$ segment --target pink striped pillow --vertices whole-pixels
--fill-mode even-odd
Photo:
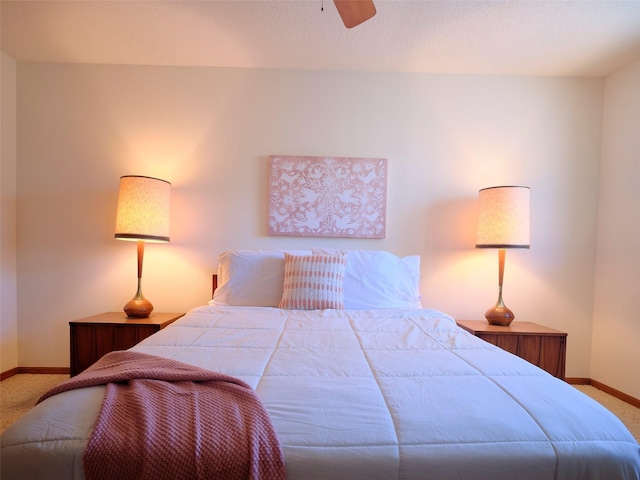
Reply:
[[[344,297],[343,286],[347,258],[345,254],[329,255],[292,255],[285,252],[285,262],[283,295],[278,308],[287,309],[307,310],[326,309],[344,309]]]

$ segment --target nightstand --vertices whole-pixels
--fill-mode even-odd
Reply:
[[[105,354],[115,350],[121,350],[128,349],[154,333],[165,327],[184,315],[183,313],[152,313],[149,318],[137,319],[129,319],[124,312],[109,312],[69,322],[70,328],[70,375],[74,376],[81,372],[94,363]]]
[[[456,322],[461,328],[482,339],[520,357],[541,368],[564,381],[566,354],[566,343],[567,333],[556,330],[530,322],[514,322],[507,326],[490,325],[485,320],[457,320]]]

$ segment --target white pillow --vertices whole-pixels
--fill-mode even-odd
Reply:
[[[284,271],[284,251],[268,250],[230,250],[219,255],[218,278],[218,286],[210,303],[218,305],[249,306],[262,306],[277,307],[283,295]],[[311,254],[310,251],[293,251],[289,253],[299,255]]]
[[[409,256],[401,258],[389,252],[372,250],[348,250],[312,248],[313,254],[326,254],[347,253],[347,262],[344,285],[344,309],[412,308],[422,308],[420,290],[420,256]]]
[[[283,295],[279,305],[281,309],[315,310],[333,309],[340,310],[344,309],[344,302],[343,287],[347,258],[345,254],[335,255],[308,255],[302,256],[285,253],[285,265]]]

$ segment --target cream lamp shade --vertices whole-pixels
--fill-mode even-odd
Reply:
[[[117,209],[115,233],[115,238],[120,240],[137,241],[138,269],[138,285],[136,295],[124,306],[124,310],[129,318],[148,318],[153,309],[153,305],[142,295],[141,282],[145,242],[170,242],[170,202],[171,184],[164,180],[143,176],[122,176],[120,180],[120,185]]]
[[[495,248],[499,250],[499,292],[497,304],[486,311],[485,316],[490,325],[508,326],[515,317],[512,311],[505,306],[502,297],[502,293],[505,259],[505,249],[518,248],[530,248],[530,188],[521,186],[501,186],[482,189],[479,191],[478,206],[478,216],[476,248]]]
[[[171,184],[164,180],[143,176],[122,176],[120,180],[120,185],[117,209],[115,239],[135,241],[140,240],[147,242],[170,242],[170,204]]]
[[[479,191],[478,206],[478,222],[476,248],[529,248],[530,244],[530,188],[518,186],[488,187]]]

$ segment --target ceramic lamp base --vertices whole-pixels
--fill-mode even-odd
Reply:
[[[125,305],[123,310],[129,318],[148,318],[153,310],[153,305],[147,300],[141,296],[140,297],[136,296]]]
[[[512,322],[515,317],[512,311],[505,306],[496,305],[486,311],[485,316],[489,324],[493,325],[504,326],[508,326]]]

